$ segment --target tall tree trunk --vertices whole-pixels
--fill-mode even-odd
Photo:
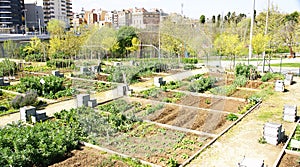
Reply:
[[[294,56],[294,53],[291,45],[289,45],[290,57],[291,58],[295,57]]]

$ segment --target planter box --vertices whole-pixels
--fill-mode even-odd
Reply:
[[[29,118],[32,116],[36,116],[36,108],[32,106],[27,106],[20,108],[20,120],[24,121],[26,121],[24,122],[29,121]]]
[[[275,91],[280,92],[284,92],[285,86],[284,87],[284,82],[281,80],[277,80],[275,84]]]
[[[90,99],[90,95],[88,94],[81,94],[77,95],[77,107],[88,106],[88,102]]]
[[[93,108],[97,106],[97,100],[95,99],[90,99],[88,102],[88,107],[89,107]]]
[[[287,85],[291,85],[293,81],[293,74],[287,74],[285,75],[284,84]]]

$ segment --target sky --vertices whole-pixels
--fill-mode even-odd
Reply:
[[[234,10],[237,13],[243,13],[249,16],[253,7],[253,0],[73,0],[73,12],[79,12],[82,7],[86,10],[96,9],[111,10],[119,10],[132,8],[136,7],[140,8],[143,7],[146,9],[156,8],[161,9],[165,12],[170,13],[172,12],[181,13],[181,4],[183,4],[183,14],[188,17],[195,19],[198,19],[201,15],[205,15],[206,17],[210,17],[213,15],[223,14],[226,15],[230,10],[231,14]],[[300,11],[300,0],[270,0],[271,4],[277,5],[280,11],[286,13],[290,13],[296,11]],[[258,12],[258,13],[267,9],[267,4],[268,0],[256,0],[255,8]]]
[[[140,8],[143,7],[148,10],[154,8],[163,9],[164,12],[171,13],[181,13],[181,4],[183,4],[183,14],[188,17],[195,19],[199,19],[201,15],[205,15],[207,17],[211,17],[212,15],[216,15],[221,14],[225,15],[229,12],[243,13],[249,16],[253,7],[253,0],[72,0],[74,12],[80,12],[82,7],[86,10],[96,9],[111,10],[119,10],[132,8],[136,7]],[[291,13],[295,11],[300,11],[300,0],[270,0],[270,3],[278,7],[281,12],[287,13]],[[268,0],[256,0],[255,8],[258,13],[267,9],[267,4]],[[36,1],[41,5],[43,0],[25,0],[25,3],[32,3]]]

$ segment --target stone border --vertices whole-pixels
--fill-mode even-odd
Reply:
[[[234,126],[239,122],[246,116],[261,104],[262,103],[261,101],[259,102],[255,105],[250,108],[247,112],[234,122],[227,128],[221,132],[221,133],[208,143],[201,149],[198,151],[192,156],[187,160],[180,165],[179,167],[183,167],[187,165],[193,160],[202,152],[210,146],[218,139],[227,132]]]
[[[288,150],[286,149],[291,139],[294,134],[296,129],[299,124],[299,122],[300,120],[298,120],[295,125],[292,132],[289,136],[289,137],[280,153],[278,156],[278,157],[275,162],[274,161],[273,167],[277,167],[279,165],[282,158],[285,153],[294,155],[295,153],[295,151]],[[300,153],[297,154],[300,155]]]
[[[131,157],[131,156],[123,154],[110,150],[106,148],[105,148],[95,145],[85,142],[80,141],[80,143],[87,147],[93,148],[98,150],[106,152],[111,154],[115,154],[125,158],[130,158],[138,160],[143,164],[152,166],[153,167],[162,167],[160,166],[146,161]]]

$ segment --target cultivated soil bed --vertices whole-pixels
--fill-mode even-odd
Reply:
[[[185,128],[209,133],[213,133],[217,134],[223,130],[231,124],[231,122],[226,120],[226,118],[227,114],[223,113],[207,111],[197,109],[193,109],[185,107],[181,107],[172,105],[165,105],[164,109],[159,110],[145,118],[155,122],[156,122]]]
[[[184,105],[191,106],[208,109],[223,111],[229,112],[236,113],[246,105],[246,102],[244,102],[237,100],[221,98],[205,97],[189,95],[187,95],[180,99],[177,103],[180,104]]]
[[[300,157],[295,155],[288,154],[284,154],[284,155],[281,160],[279,166],[280,167],[300,167],[300,162],[299,164]]]
[[[196,107],[216,110],[229,112],[236,113],[246,105],[246,102],[242,102],[244,101],[230,99],[222,98],[206,97],[202,96],[186,95],[182,97],[178,98],[173,98],[177,96],[175,92],[165,92],[163,91],[159,93],[158,92],[157,96],[148,97],[148,99],[159,101],[165,101],[166,98],[169,98],[174,99],[173,103],[175,103],[183,105]]]
[[[120,153],[121,153],[159,165],[167,166],[168,161],[172,158],[180,164],[184,162],[187,158],[191,156],[207,143],[211,138],[207,136],[202,136],[181,132],[160,127],[156,125],[147,123],[142,123],[135,126],[133,129],[126,133],[121,133],[121,132],[108,136],[105,134],[97,134],[99,135],[96,139],[96,144],[100,146],[100,147],[104,147]]]
[[[140,110],[132,109],[123,113],[128,114],[133,114],[139,118],[156,122],[163,124],[166,124],[178,127],[210,133],[217,134],[229,126],[232,122],[226,120],[227,113],[211,111],[207,111],[202,109],[195,108],[197,107],[180,106],[172,104],[167,104],[163,105],[159,102],[155,102],[150,100],[142,100],[136,101],[137,99],[130,100],[126,99],[132,103],[142,103],[143,107],[139,108],[145,108],[143,106],[147,106],[151,105],[152,107],[157,108],[156,106],[160,105],[162,106],[155,111],[151,112],[147,110]]]
[[[131,166],[119,160],[114,160],[110,158],[111,154],[108,154],[99,150],[87,147],[82,146],[81,148],[77,150],[73,150],[69,155],[67,155],[66,159],[58,163],[48,166],[51,167],[84,167],[88,166],[92,167],[107,166],[124,167],[128,167]]]

